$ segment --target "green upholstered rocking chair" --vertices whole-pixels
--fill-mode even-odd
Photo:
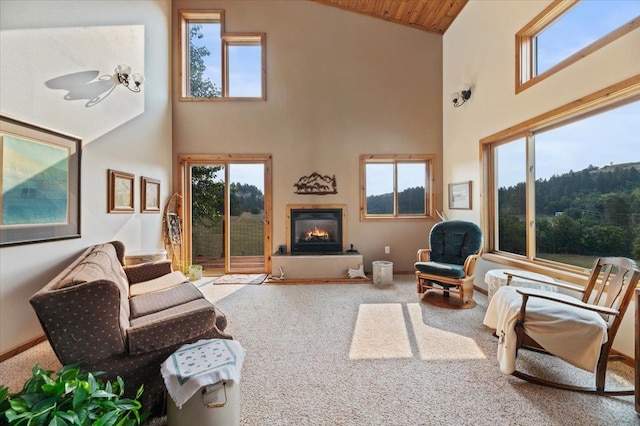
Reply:
[[[415,264],[417,284],[417,290],[421,297],[428,292],[439,292],[448,301],[451,292],[459,296],[456,300],[451,300],[452,307],[472,307],[476,305],[473,299],[473,274],[476,262],[482,251],[482,232],[476,224],[469,222],[457,220],[450,220],[437,223],[431,230],[429,238],[430,248],[418,250]]]

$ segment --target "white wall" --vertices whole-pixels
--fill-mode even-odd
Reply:
[[[474,182],[473,211],[454,210],[446,212],[450,218],[470,220],[479,223],[481,216],[481,194],[478,190],[481,176],[479,140],[500,131],[640,73],[640,29],[636,30],[576,63],[519,94],[515,95],[515,33],[547,6],[551,1],[530,0],[510,1],[483,0],[469,2],[443,37],[443,91],[445,102],[443,113],[444,159],[443,184],[470,180]],[[614,348],[630,356],[634,355],[632,317],[635,308],[631,306]],[[453,108],[448,101],[449,94],[460,89],[465,81],[473,85],[472,99],[461,108]],[[490,264],[478,264],[476,284],[486,288],[482,278]]]
[[[37,1],[0,0],[0,113],[31,123],[76,136],[83,140],[81,183],[81,238],[0,248],[0,355],[42,334],[38,321],[28,302],[30,296],[56,275],[89,245],[117,239],[124,241],[128,251],[162,247],[160,214],[140,214],[140,175],[161,180],[161,204],[169,196],[172,184],[171,163],[170,53],[171,9],[169,0],[120,1],[116,0],[72,1],[53,0]],[[107,172],[109,168],[135,174],[135,214],[107,214]],[[127,63],[147,77],[141,94],[133,94],[121,86],[114,86],[110,77],[118,63]]]
[[[426,246],[431,222],[359,222],[359,154],[414,153],[436,154],[436,171],[437,207],[441,209],[442,137],[442,40],[440,36],[308,1],[211,1],[173,0],[173,11],[212,8],[225,10],[225,29],[229,32],[266,32],[267,72],[267,102],[178,102],[178,81],[174,82],[174,154],[273,154],[273,251],[286,240],[286,204],[347,204],[347,238],[364,256],[365,270],[372,271],[371,261],[379,259],[394,261],[394,271],[412,271],[417,248]],[[324,175],[336,175],[338,195],[294,195],[293,183],[315,171]],[[178,39],[174,29],[174,74],[178,69]],[[391,245],[391,255],[384,255],[384,245]]]

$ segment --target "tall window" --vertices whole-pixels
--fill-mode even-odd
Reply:
[[[531,21],[516,34],[517,53],[516,66],[519,71],[516,83],[516,93],[553,74],[599,49],[640,26],[640,1],[618,0],[597,1],[563,0],[556,0]]]
[[[420,219],[431,217],[433,208],[431,183],[432,179],[434,155],[362,155],[360,159],[361,179],[361,220],[398,219]]]
[[[265,49],[266,34],[262,33],[224,33],[224,11],[219,11],[180,11],[181,23],[181,100],[210,100],[217,101],[230,99],[257,100],[266,100]]]
[[[625,256],[640,261],[640,147],[640,135],[637,131],[637,120],[640,115],[640,77],[635,77],[615,89],[609,88],[599,92],[591,101],[587,98],[527,122],[526,127],[515,126],[513,135],[500,140],[483,140],[485,157],[494,176],[487,179],[492,196],[488,198],[488,211],[493,213],[494,226],[488,226],[492,231],[493,251],[541,262],[555,262],[572,266],[590,268],[595,257],[612,256]],[[580,109],[586,104],[593,105],[587,111]]]

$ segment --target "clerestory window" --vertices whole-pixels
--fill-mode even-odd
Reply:
[[[180,100],[188,101],[259,100],[266,100],[266,56],[265,52],[266,34],[249,32],[237,33],[226,33],[224,29],[224,10],[214,11],[180,11],[181,27],[180,45],[181,53],[181,93]]]
[[[640,1],[618,0],[597,1],[563,0],[555,0],[516,34],[516,94],[552,75],[612,42],[640,26]]]

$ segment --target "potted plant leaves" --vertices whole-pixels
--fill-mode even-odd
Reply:
[[[144,388],[139,388],[134,398],[124,398],[124,382],[119,376],[114,383],[102,381],[95,377],[102,373],[82,372],[77,364],[64,366],[56,373],[42,369],[37,364],[32,370],[32,377],[26,381],[21,391],[15,394],[9,393],[6,387],[0,385],[0,424],[15,425],[50,425],[55,426],[74,425],[83,426],[87,425],[98,426],[126,426],[139,425],[147,418],[148,414],[141,414],[141,404],[139,400]]]

